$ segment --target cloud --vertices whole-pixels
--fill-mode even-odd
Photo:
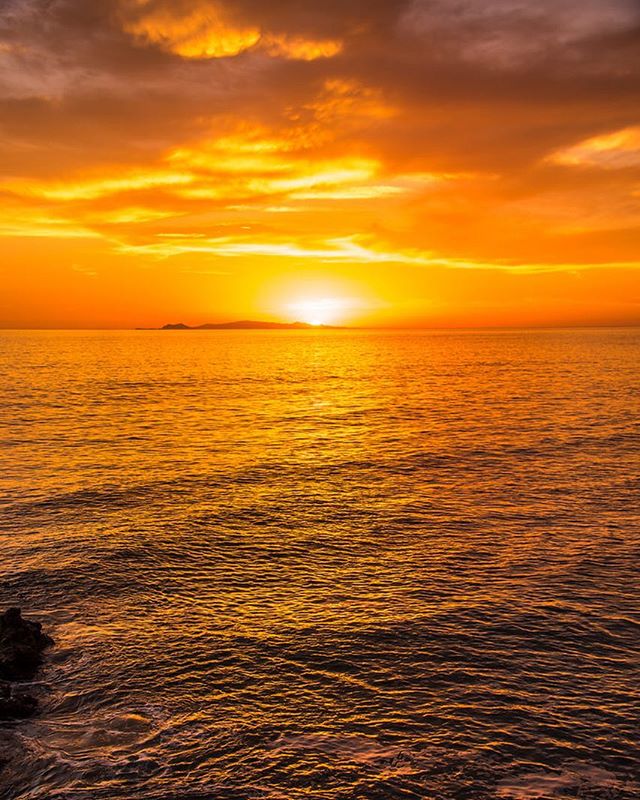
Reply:
[[[305,61],[332,57],[341,52],[343,45],[340,40],[320,38],[310,38],[298,33],[291,34],[280,31],[271,31],[250,19],[243,19],[232,4],[207,0],[192,0],[188,3],[157,0],[129,0],[119,7],[123,30],[140,42],[156,45],[166,51],[187,59],[211,59],[232,57],[253,49],[261,51],[272,57]]]
[[[170,0],[5,0],[0,10],[0,220],[2,235],[97,236],[117,254],[123,246],[149,253],[317,259],[325,263],[388,263],[392,254],[417,267],[436,258],[449,265],[555,265],[630,262],[637,251],[640,78],[640,8],[630,0],[595,0],[529,3],[522,0],[326,0],[322,3],[305,0]]]
[[[604,169],[621,169],[640,166],[640,126],[634,126],[587,139],[572,146],[558,150],[548,157],[548,161],[565,166],[583,166],[596,167]]]
[[[288,36],[281,34],[272,34],[264,37],[261,41],[261,45],[270,56],[303,61],[312,61],[319,59],[330,58],[340,53],[343,49],[343,43],[338,40],[325,39],[311,40],[296,36]]]
[[[152,0],[131,0],[121,7],[123,30],[139,40],[157,45],[163,49],[185,58],[222,58],[236,55],[252,47],[259,41],[261,33],[259,28],[233,21],[226,12],[224,4],[207,2],[177,3],[156,2]]]
[[[626,31],[638,24],[638,6],[633,0],[566,0],[560,3],[555,0],[538,0],[535,4],[524,0],[490,0],[480,3],[468,0],[413,0],[399,21],[399,28],[405,35],[436,42],[443,50],[456,48],[459,59],[499,69],[518,69],[553,54],[569,61],[575,58],[581,44]]]
[[[61,201],[90,200],[111,195],[132,192],[145,189],[161,187],[173,187],[191,183],[194,179],[192,175],[182,172],[167,172],[160,171],[147,173],[132,173],[114,177],[92,178],[79,182],[59,183],[39,183],[32,181],[21,183],[12,183],[8,182],[0,186],[6,192],[24,196],[31,196],[48,200]]]

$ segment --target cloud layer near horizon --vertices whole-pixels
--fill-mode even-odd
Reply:
[[[0,10],[0,234],[5,239],[94,240],[99,269],[146,266],[160,259],[175,261],[177,281],[184,267],[229,275],[240,258],[245,272],[262,260],[320,265],[328,272],[343,263],[378,269],[399,264],[410,270],[450,270],[460,282],[460,269],[540,273],[603,268],[636,270],[640,240],[640,5],[634,0],[539,1],[505,0],[327,0],[323,3],[249,0],[5,0]],[[631,320],[640,308],[638,294],[609,315]]]

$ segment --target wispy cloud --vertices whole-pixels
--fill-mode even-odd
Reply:
[[[547,160],[564,166],[581,166],[596,167],[604,169],[623,169],[630,167],[640,166],[640,126],[634,126],[589,138],[569,147],[561,149],[551,154]]]

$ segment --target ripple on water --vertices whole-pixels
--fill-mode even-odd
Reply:
[[[36,684],[44,713],[10,734],[12,758],[0,776],[4,800],[340,800],[476,800],[552,798],[627,800],[640,796],[637,696],[640,628],[636,590],[640,535],[637,403],[640,337],[636,331],[551,333],[254,335],[175,337],[137,333],[2,333],[0,351],[12,381],[0,385],[0,440],[10,442],[12,470],[0,474],[1,601],[20,604],[49,627],[58,642]]]

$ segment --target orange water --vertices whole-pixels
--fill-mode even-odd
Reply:
[[[252,798],[342,800],[565,797],[618,799],[640,797],[639,716],[640,619],[638,595],[640,330],[517,332],[5,332],[0,334],[2,471],[0,475],[0,598],[43,620],[58,641],[35,689],[43,701],[41,717],[17,727],[11,762],[0,775],[0,796],[9,800],[248,800]]]

